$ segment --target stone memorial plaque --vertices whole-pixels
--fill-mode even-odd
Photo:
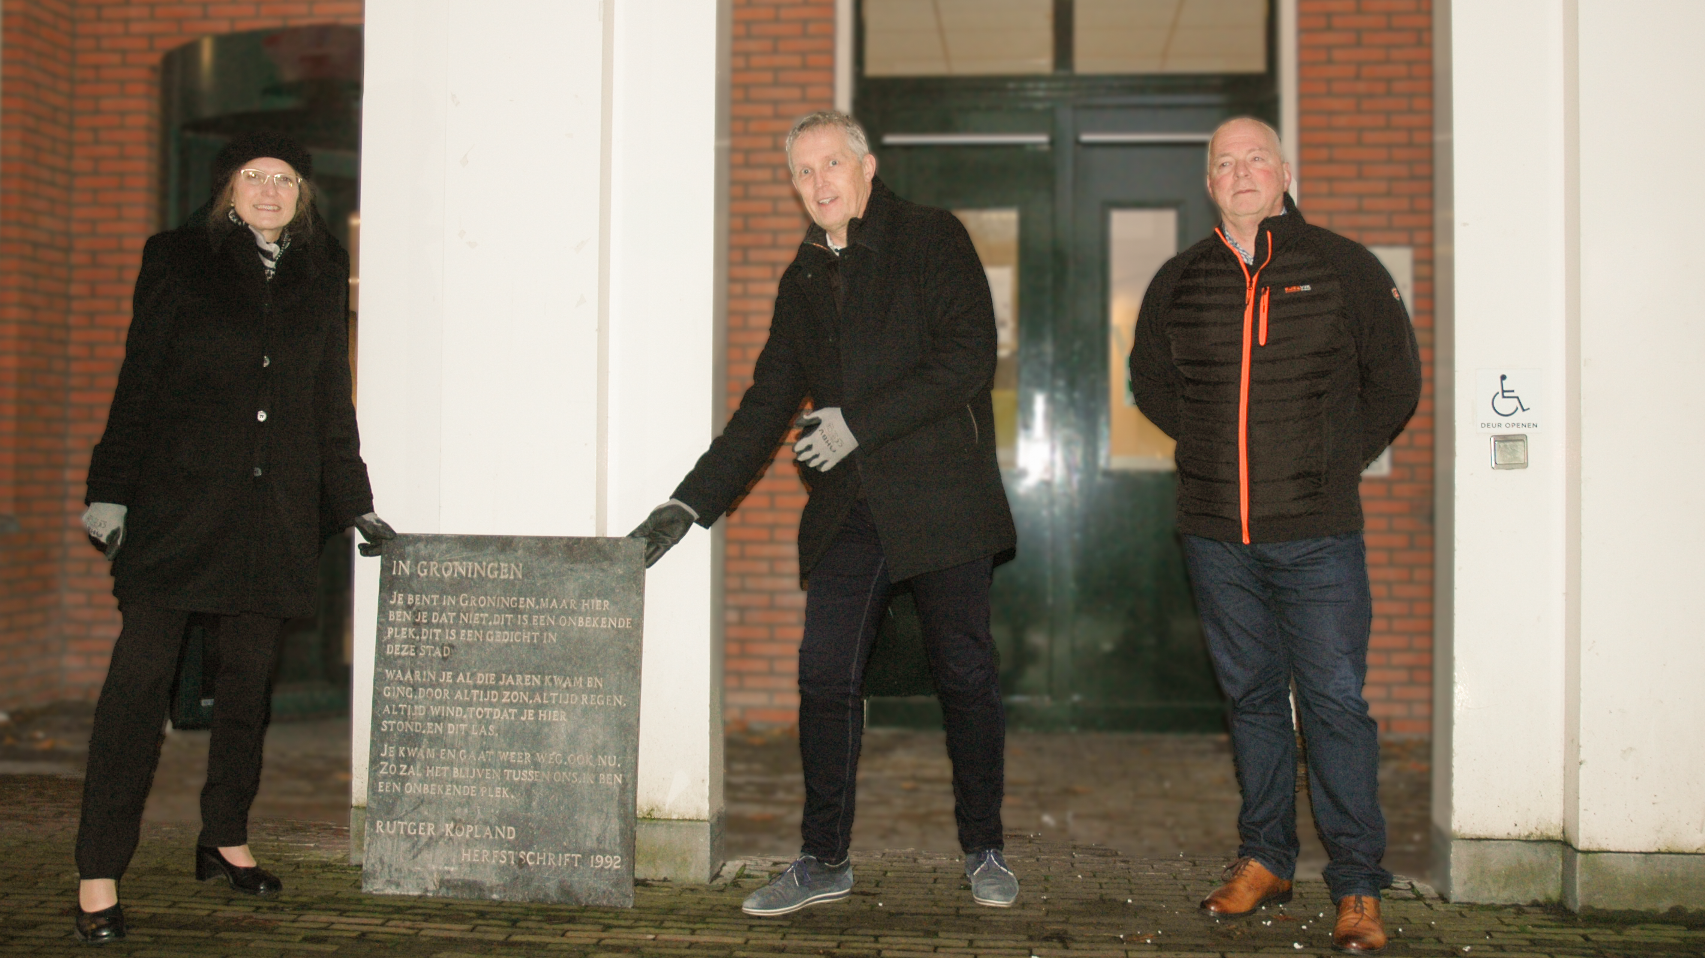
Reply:
[[[633,539],[431,535],[402,535],[385,546],[381,576],[373,696],[363,890],[371,893],[632,906],[644,570],[642,541]]]

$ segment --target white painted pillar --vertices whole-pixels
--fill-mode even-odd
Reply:
[[[1705,338],[1691,278],[1697,227],[1669,185],[1681,159],[1705,148],[1705,130],[1692,117],[1705,84],[1692,65],[1705,33],[1705,8],[1688,0],[1521,0],[1493,3],[1438,4],[1440,58],[1439,245],[1439,608],[1434,800],[1436,879],[1454,900],[1492,902],[1561,901],[1572,907],[1661,909],[1705,906],[1705,702],[1696,687],[1705,670],[1705,630],[1695,604],[1705,514],[1693,508],[1705,447],[1692,437],[1705,412],[1696,384],[1705,369]],[[1529,439],[1528,469],[1493,469],[1491,436],[1520,433]],[[1504,421],[1487,409],[1500,374],[1521,385],[1531,411]]]
[[[362,191],[361,430],[379,513],[408,533],[624,535],[668,494],[720,426],[729,0],[367,0]],[[704,881],[719,867],[723,821],[719,538],[699,531],[648,574],[639,761],[638,875]],[[378,569],[364,560],[357,567],[352,805],[355,834],[363,823]]]

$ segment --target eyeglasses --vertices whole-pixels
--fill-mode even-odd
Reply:
[[[247,168],[240,171],[242,180],[245,184],[258,189],[263,189],[270,183],[274,185],[282,192],[290,192],[298,189],[301,178],[289,173],[268,173],[257,169]]]

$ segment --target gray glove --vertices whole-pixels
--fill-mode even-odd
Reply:
[[[646,540],[645,565],[648,569],[686,535],[698,517],[696,511],[677,500],[670,500],[653,510],[643,522],[630,533],[628,537]]]
[[[798,462],[826,473],[857,448],[858,442],[846,425],[842,412],[837,406],[813,410],[797,420],[806,431],[793,447]]]
[[[128,506],[118,504],[97,502],[90,505],[82,516],[82,522],[92,544],[103,552],[108,561],[113,561],[122,544]]]
[[[380,555],[386,541],[396,538],[397,532],[374,513],[368,513],[355,519],[353,524],[366,541],[358,546],[358,550],[363,557],[374,557]]]

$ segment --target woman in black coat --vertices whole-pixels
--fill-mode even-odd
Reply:
[[[195,854],[197,879],[225,877],[235,889],[275,895],[282,884],[256,864],[246,844],[247,815],[258,786],[276,648],[285,619],[314,614],[319,552],[327,535],[355,524],[370,542],[395,535],[376,515],[358,440],[347,348],[348,257],[314,211],[310,155],[285,135],[257,133],[238,136],[214,161],[215,198],[182,227],[150,238],[144,251],[124,360],[104,435],[93,452],[88,478],[86,529],[111,562],[122,623],[93,723],[76,855],[81,880],[77,932],[87,942],[124,937],[116,886],[135,849],[185,625],[192,612],[217,615],[218,671],[206,786],[201,795],[203,826]]]

